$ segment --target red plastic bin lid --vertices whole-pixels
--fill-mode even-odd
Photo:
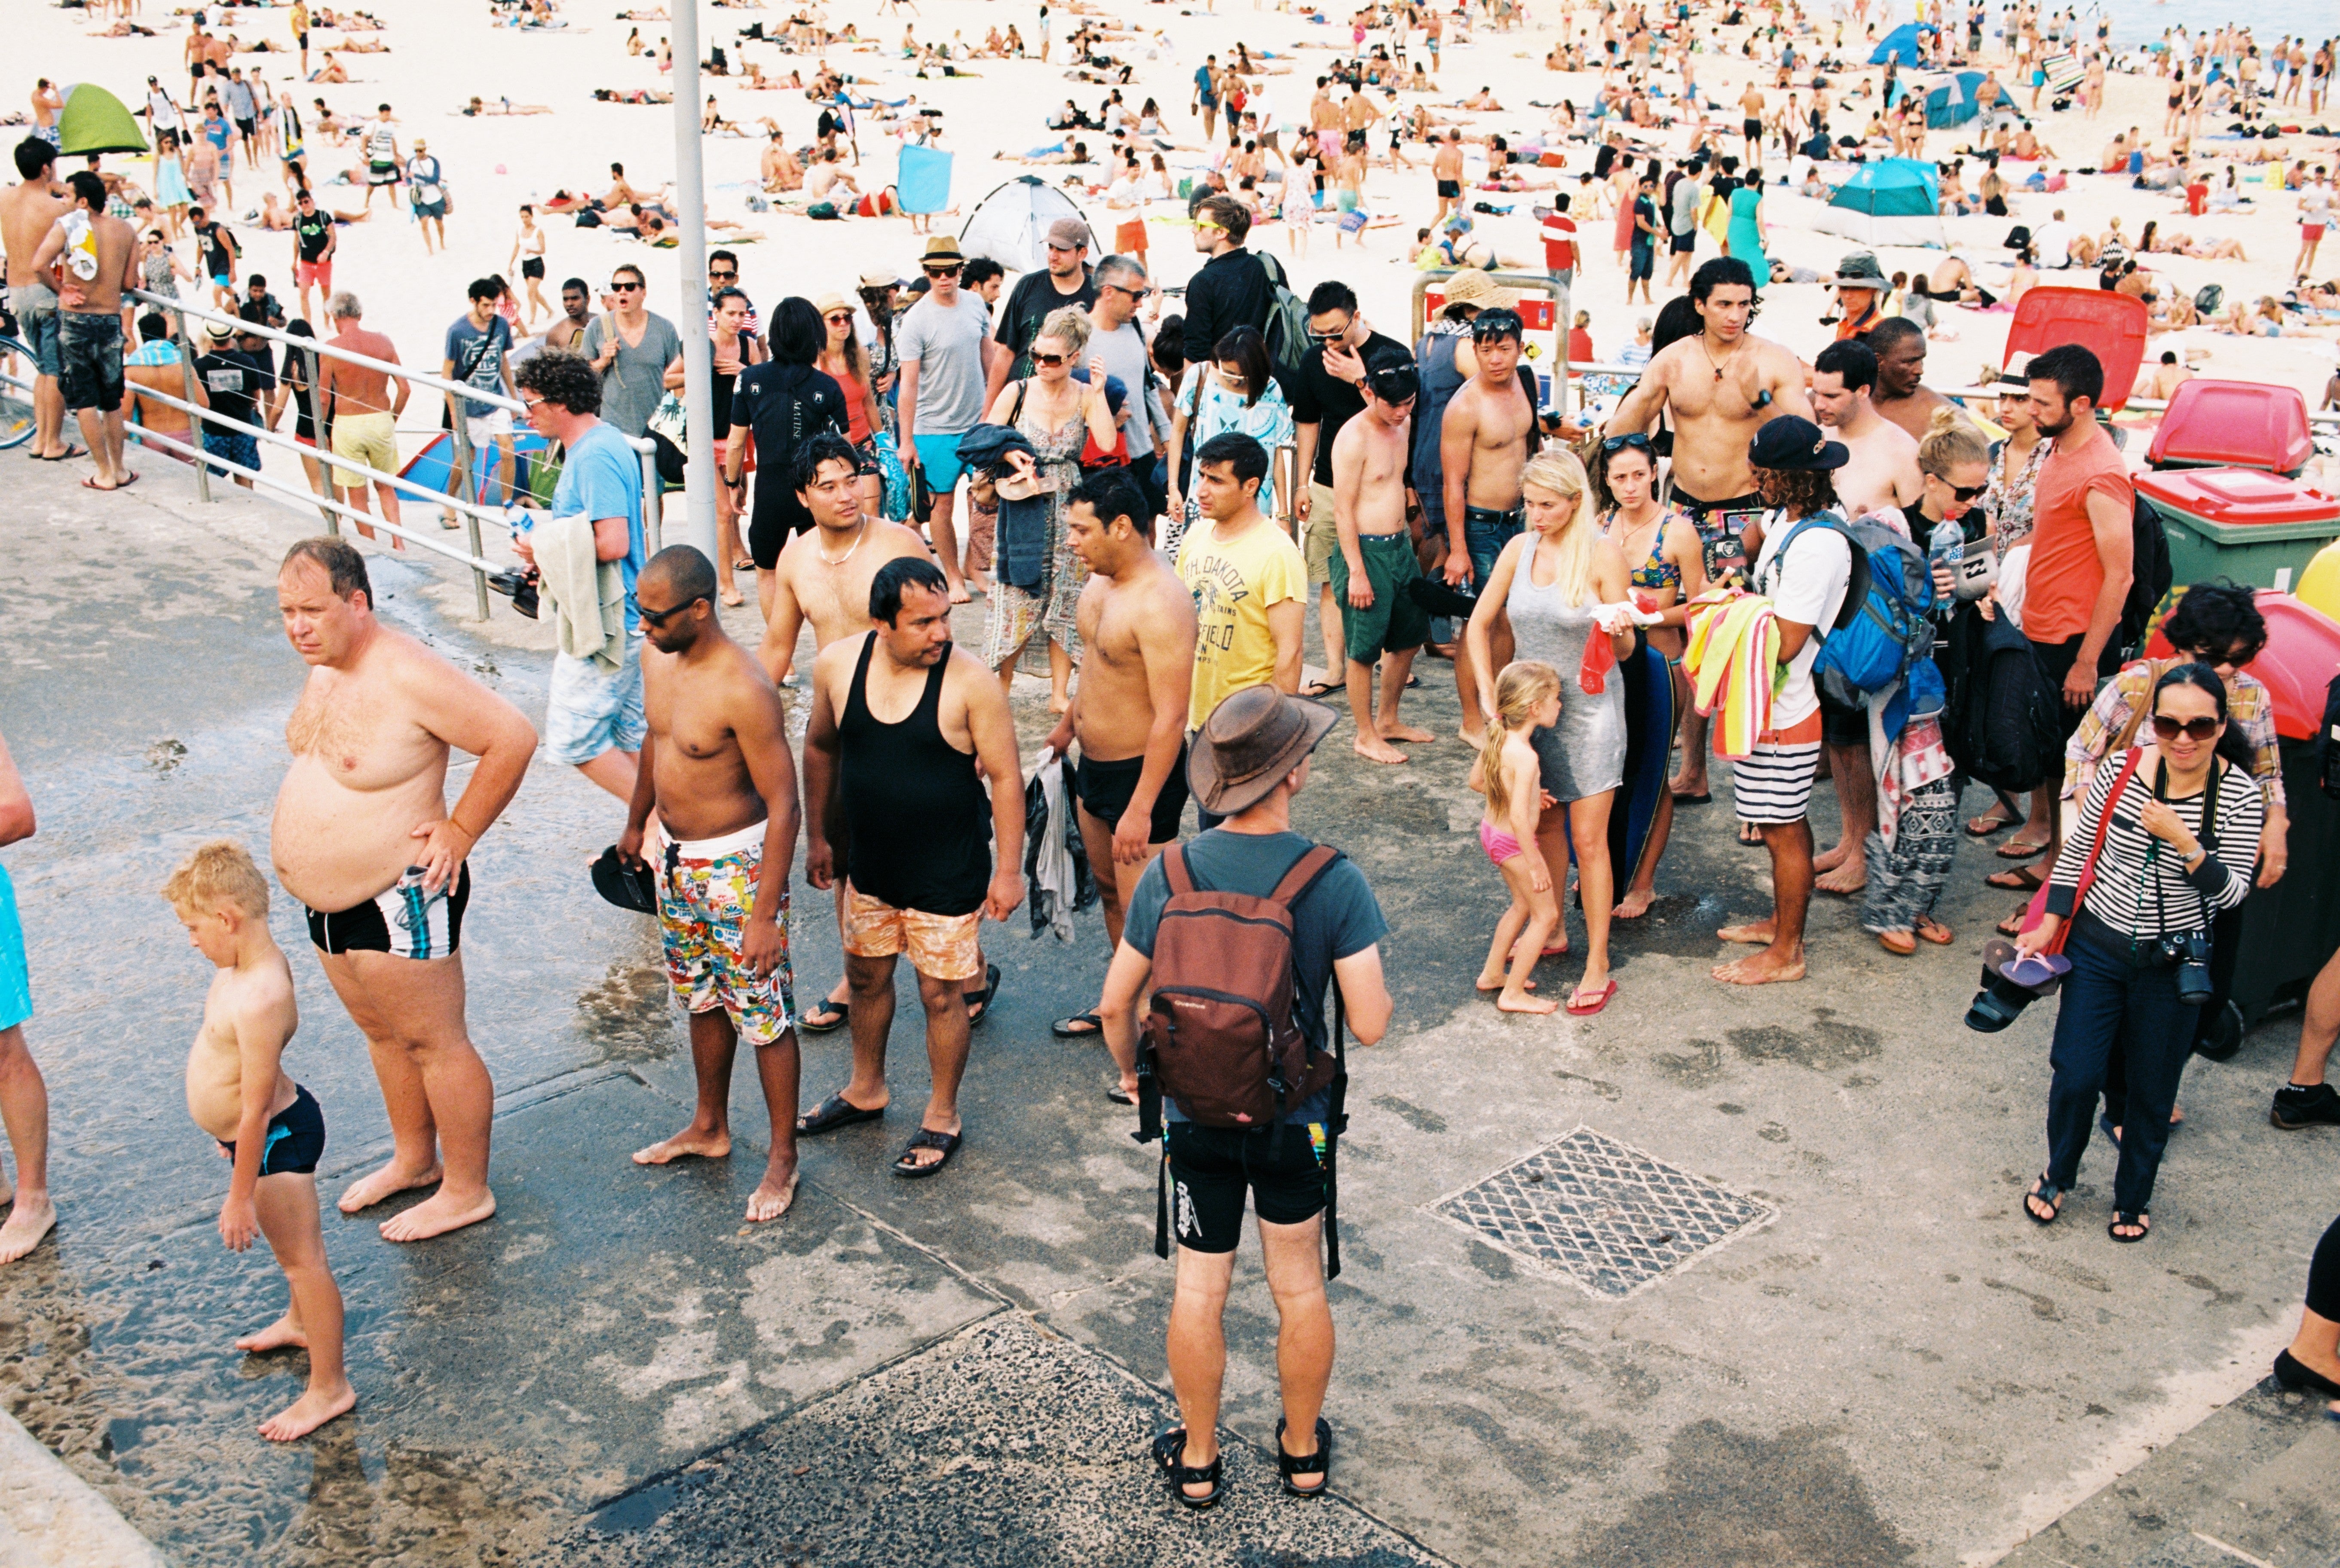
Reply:
[[[2340,669],[2340,624],[2288,593],[2269,589],[2257,592],[2254,599],[2267,626],[2267,645],[2246,670],[2269,688],[2278,735],[2294,739],[2312,739],[2319,735],[2329,684]],[[2145,648],[2147,657],[2169,658],[2174,652],[2165,635],[2157,629]]]
[[[2017,354],[2036,354],[2064,344],[2084,344],[2097,356],[2104,371],[2104,399],[2100,406],[2107,413],[2125,408],[2144,360],[2149,322],[2147,306],[2134,296],[2092,289],[2039,285],[2027,291],[2018,304],[2005,350],[2010,362]]]
[[[2308,524],[2340,520],[2340,498],[2293,479],[2251,468],[2220,468],[2140,473],[2134,476],[2135,487],[2156,501],[2180,512],[2221,526]]]
[[[2290,474],[2305,468],[2314,450],[2304,398],[2295,388],[2258,382],[2196,379],[2179,385],[2150,443],[2147,461],[2155,467],[2166,461],[2239,466]]]

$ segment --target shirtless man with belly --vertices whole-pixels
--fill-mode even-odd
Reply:
[[[863,510],[858,478],[859,457],[843,437],[823,430],[799,445],[792,483],[817,526],[788,541],[774,565],[772,603],[758,657],[777,685],[795,686],[793,663],[802,627],[809,620],[818,653],[838,640],[870,631],[869,588],[877,572],[886,562],[907,556],[932,557],[924,540],[913,529]],[[798,1025],[807,1033],[829,1033],[848,1022],[848,989],[843,977],[818,1007],[798,1015]],[[840,865],[847,853],[845,814],[838,812],[828,819]],[[835,885],[840,933],[846,915],[844,880]]]
[[[285,732],[293,760],[275,803],[271,849],[278,880],[303,905],[319,963],[367,1042],[384,1096],[396,1147],[388,1164],[344,1190],[338,1207],[352,1215],[408,1189],[439,1185],[431,1198],[382,1222],[380,1233],[392,1241],[421,1240],[488,1218],[496,1209],[487,1181],[494,1085],[467,1031],[459,931],[471,884],[465,859],[518,789],[537,738],[517,708],[412,639],[376,620],[362,556],[344,540],[319,537],[294,545],[280,569],[278,597],[288,637],[312,670]],[[443,803],[450,747],[478,756],[471,778],[451,813]]]
[[[1524,325],[1516,310],[1484,310],[1471,323],[1478,372],[1453,393],[1443,415],[1440,450],[1450,548],[1443,570],[1448,583],[1459,586],[1467,576],[1482,589],[1504,546],[1522,530],[1525,517],[1519,476],[1540,441],[1535,400],[1520,374]],[[1467,649],[1458,636],[1453,664],[1462,712],[1462,738],[1475,748],[1485,744],[1484,721],[1476,698],[1479,686]],[[1499,611],[1491,631],[1491,655],[1499,669],[1512,658],[1512,642],[1508,618]]]
[[[646,847],[659,883],[661,942],[669,980],[688,1012],[698,1092],[694,1119],[680,1133],[634,1154],[636,1164],[660,1165],[689,1156],[720,1159],[730,1153],[729,1103],[737,1048],[743,1036],[752,1047],[770,1121],[768,1167],[746,1209],[751,1223],[778,1219],[791,1205],[798,1182],[795,1134],[799,1070],[787,928],[788,876],[800,820],[795,768],[787,742],[784,709],[763,667],[722,628],[715,608],[718,585],[712,562],[691,546],[674,546],[650,558],[636,588],[650,650],[643,662],[648,735],[618,853],[623,862],[641,865],[650,812],[659,814],[659,837]]]
[[[1066,542],[1089,570],[1076,612],[1085,654],[1068,709],[1045,744],[1065,756],[1077,738],[1081,755],[1075,779],[1080,829],[1097,883],[1109,949],[1118,948],[1126,904],[1147,865],[1178,833],[1188,794],[1185,736],[1198,632],[1191,591],[1148,543],[1149,505],[1125,471],[1109,468],[1086,477],[1066,500]],[[1100,1014],[1094,1009],[1055,1022],[1056,1038],[1086,1040],[1103,1033]],[[1133,1104],[1137,1082],[1134,1059],[1120,1061],[1119,1097]]]
[[[1606,436],[1653,430],[1662,411],[1672,414],[1672,500],[1697,527],[1710,583],[1752,562],[1761,539],[1743,537],[1765,512],[1748,459],[1749,445],[1762,424],[1784,413],[1811,419],[1801,365],[1789,349],[1750,332],[1757,291],[1750,265],[1742,259],[1723,257],[1703,262],[1692,276],[1689,294],[1701,323],[1700,332],[1671,344],[1653,358],[1605,428]],[[1677,800],[1707,800],[1706,718],[1687,706],[1682,715],[1683,772],[1669,783]]]

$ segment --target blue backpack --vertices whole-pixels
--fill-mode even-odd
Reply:
[[[1904,675],[1913,660],[1930,655],[1936,632],[1931,615],[1936,591],[1925,550],[1889,527],[1872,522],[1848,523],[1833,511],[1822,511],[1797,522],[1779,547],[1781,561],[1799,536],[1810,528],[1828,528],[1845,536],[1850,548],[1850,573],[1841,609],[1830,627],[1814,629],[1823,643],[1812,666],[1815,679],[1830,678],[1840,694],[1865,695],[1879,692]]]

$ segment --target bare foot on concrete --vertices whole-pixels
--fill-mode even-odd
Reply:
[[[663,1165],[683,1158],[722,1159],[732,1150],[728,1131],[709,1132],[693,1126],[667,1139],[636,1151],[631,1158],[640,1166]]]
[[[1815,871],[1822,873],[1831,871],[1845,863],[1852,852],[1847,842],[1841,842],[1815,856],[1813,865]]]
[[[442,1190],[426,1201],[382,1223],[380,1232],[387,1241],[406,1242],[427,1239],[488,1219],[497,1211],[492,1193],[483,1188],[476,1198],[463,1198]]]
[[[1530,998],[1522,992],[1517,993],[1506,991],[1497,997],[1496,1005],[1501,1011],[1532,1014],[1549,1014],[1557,1011],[1560,1004],[1555,1001]]]
[[[357,1402],[353,1387],[344,1379],[337,1390],[312,1388],[289,1407],[261,1425],[258,1432],[271,1442],[291,1442],[303,1436],[352,1409]]]
[[[792,1205],[799,1185],[799,1174],[794,1161],[782,1165],[768,1166],[765,1176],[749,1200],[745,1218],[751,1222],[761,1223],[781,1218]]]
[[[1353,749],[1360,755],[1371,761],[1387,764],[1403,764],[1409,761],[1408,757],[1385,740],[1359,735],[1353,744]]]
[[[337,1207],[343,1214],[354,1214],[380,1203],[399,1193],[437,1184],[443,1178],[443,1169],[435,1162],[421,1172],[401,1171],[395,1160],[349,1186],[337,1201]]]
[[[1483,992],[1502,991],[1506,983],[1504,976],[1500,972],[1491,977],[1482,974],[1475,982],[1477,991]],[[1532,980],[1523,982],[1523,990],[1535,990],[1537,982]]]
[[[1727,983],[1749,985],[1798,981],[1805,979],[1807,969],[1803,950],[1800,943],[1791,955],[1780,956],[1769,950],[1717,966],[1710,971],[1712,978]]]
[[[1474,751],[1482,750],[1486,742],[1486,735],[1483,727],[1475,734],[1466,727],[1458,730],[1458,736],[1464,744]]]
[[[1865,888],[1865,864],[1860,859],[1849,860],[1833,870],[1816,877],[1814,886],[1818,891],[1838,894],[1857,893]]]
[[[233,1341],[234,1347],[248,1354],[259,1355],[283,1348],[307,1348],[308,1342],[304,1332],[295,1324],[289,1313],[261,1330]]]
[[[1644,915],[1654,902],[1654,889],[1630,889],[1623,899],[1614,905],[1611,912],[1613,919],[1634,919]]]
[[[1431,733],[1413,725],[1397,725],[1385,728],[1382,731],[1383,738],[1390,742],[1410,744],[1435,744],[1436,737]]]
[[[1773,922],[1769,919],[1721,928],[1717,931],[1717,939],[1728,942],[1769,946],[1774,939]]]
[[[54,1203],[45,1196],[35,1204],[21,1200],[15,1204],[5,1225],[0,1225],[0,1265],[13,1262],[31,1253],[55,1227],[56,1212]]]

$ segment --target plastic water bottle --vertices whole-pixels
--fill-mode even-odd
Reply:
[[[1929,565],[1938,568],[1947,568],[1951,587],[1948,590],[1940,590],[1938,580],[1937,585],[1942,602],[1937,606],[1938,611],[1947,611],[1948,601],[1954,594],[1964,554],[1964,536],[1961,525],[1956,520],[1947,519],[1938,525],[1929,537],[1928,550]]]

